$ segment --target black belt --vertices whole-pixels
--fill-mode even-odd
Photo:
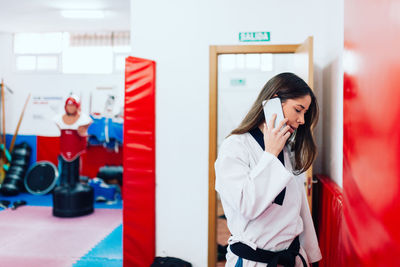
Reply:
[[[304,258],[299,252],[300,246],[299,237],[297,236],[290,245],[287,250],[279,251],[274,252],[257,248],[256,250],[253,249],[245,244],[240,242],[230,245],[230,250],[237,256],[247,260],[263,263],[267,263],[269,267],[275,267],[279,264],[288,267],[295,267],[295,259],[298,255],[303,262],[304,267],[308,267]]]

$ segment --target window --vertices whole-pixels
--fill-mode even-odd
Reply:
[[[224,54],[218,56],[219,64],[219,70],[224,72],[235,71],[239,70],[242,71],[245,69],[250,70],[260,70],[264,72],[268,72],[273,71],[274,63],[273,58],[273,54],[269,53],[264,53],[262,54]]]
[[[57,71],[58,67],[58,56],[46,56],[26,55],[20,55],[16,56],[16,69],[20,71],[33,71],[37,70],[42,71]]]
[[[259,54],[261,55],[261,60],[260,64],[261,68],[261,71],[273,71],[274,63],[273,58],[273,54],[271,53],[267,53],[263,54]]]
[[[38,56],[37,59],[37,70],[43,70],[47,71],[54,70],[58,70],[58,56]]]
[[[130,54],[130,32],[124,32],[84,33],[59,33],[15,33],[14,38],[15,71],[20,72],[48,72],[72,74],[109,74],[117,72],[123,72],[125,65],[125,58]]]
[[[18,70],[26,71],[29,70],[35,70],[36,68],[36,56],[17,56],[16,59],[16,66]]]
[[[113,72],[113,55],[111,47],[69,47],[63,51],[62,57],[63,59],[62,69],[63,73],[68,73],[72,74],[76,73],[91,74],[109,74]]]
[[[18,33],[14,35],[14,53],[17,54],[57,54],[61,52],[62,48],[63,34],[61,33]]]

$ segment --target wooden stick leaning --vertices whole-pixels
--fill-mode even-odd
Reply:
[[[5,146],[6,144],[6,138],[5,121],[5,110],[4,89],[4,82],[2,78],[1,85],[1,97],[2,115],[2,131],[3,129],[2,142]]]
[[[25,111],[28,104],[29,100],[31,96],[31,94],[29,94],[24,105],[23,109],[18,122],[17,127],[16,129],[10,145],[9,151],[11,154],[14,147],[15,141],[18,134],[19,128],[21,124],[24,114]]]
[[[4,103],[4,82],[2,78],[0,86],[1,92],[1,98],[2,116],[1,120],[2,130],[2,136],[0,136],[0,144],[4,144],[5,149],[6,149],[5,140],[5,129],[4,110],[5,112]],[[6,160],[5,151],[1,151],[0,160],[0,184],[2,183],[5,177],[5,171],[2,165],[6,163]]]

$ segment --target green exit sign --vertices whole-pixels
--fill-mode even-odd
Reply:
[[[270,32],[240,32],[239,35],[239,41],[242,42],[263,42],[270,41]]]
[[[231,86],[245,86],[246,84],[246,80],[244,79],[231,79],[230,82]]]

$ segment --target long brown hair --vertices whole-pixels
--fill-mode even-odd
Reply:
[[[305,115],[305,123],[299,126],[296,132],[293,149],[295,153],[294,173],[298,174],[304,172],[311,166],[317,155],[317,150],[314,138],[312,134],[312,130],[318,121],[319,110],[316,98],[310,87],[299,77],[292,73],[282,73],[275,76],[268,81],[262,89],[253,105],[238,127],[231,132],[231,135],[236,134],[242,134],[248,132],[262,124],[265,120],[262,104],[263,100],[268,100],[276,95],[280,98],[282,103],[289,99],[293,99],[309,95],[311,98],[311,103],[309,108]]]

